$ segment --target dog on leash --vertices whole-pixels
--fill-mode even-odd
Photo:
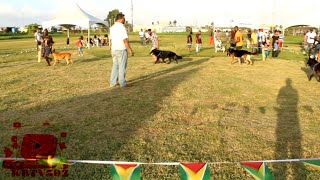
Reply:
[[[320,81],[320,62],[317,61],[315,56],[314,55],[310,55],[308,60],[306,64],[308,65],[306,66],[309,66],[311,71],[310,75],[308,77],[309,81],[311,80],[314,75],[315,77],[319,83]]]
[[[161,58],[163,63],[164,63],[166,58],[167,58],[170,60],[166,63],[169,64],[170,64],[172,60],[175,60],[177,64],[178,63],[178,59],[182,59],[182,56],[180,56],[175,53],[171,51],[167,51],[155,49],[151,50],[150,54],[156,56],[157,60],[156,59],[155,64],[156,64],[161,61],[160,60]]]
[[[53,49],[52,52],[53,58],[54,56],[54,62],[53,66],[57,63],[58,63],[63,59],[65,59],[67,63],[67,66],[69,63],[73,63],[73,60],[71,58],[71,53],[67,52],[63,52],[59,53],[54,50],[56,49]]]
[[[247,62],[248,66],[250,64],[252,65],[253,63],[251,59],[251,56],[256,54],[257,53],[252,53],[248,51],[244,50],[237,50],[233,48],[230,47],[227,52],[227,56],[231,56],[232,59],[231,64],[235,63],[234,62],[235,56],[238,60],[239,64],[242,64],[242,62],[241,58],[243,58],[245,62]]]

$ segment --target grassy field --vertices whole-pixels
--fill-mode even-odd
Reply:
[[[132,86],[125,89],[108,87],[112,63],[110,52],[107,47],[86,49],[83,57],[74,56],[75,63],[68,66],[63,62],[53,67],[48,67],[44,61],[37,63],[35,52],[24,52],[34,47],[33,39],[5,40],[0,41],[0,55],[9,55],[0,58],[0,128],[0,156],[4,156],[2,149],[11,145],[11,136],[18,135],[20,143],[23,135],[27,133],[53,133],[68,132],[67,149],[60,152],[69,159],[111,160],[147,162],[193,162],[204,161],[209,162],[282,159],[320,157],[319,126],[320,107],[319,94],[319,83],[314,79],[309,82],[306,75],[309,71],[304,64],[305,57],[299,52],[298,43],[288,37],[289,47],[281,53],[279,58],[262,61],[259,56],[254,57],[254,66],[234,64],[230,66],[230,60],[224,53],[215,53],[208,45],[208,36],[204,35],[204,49],[199,53],[186,51],[186,34],[159,34],[161,49],[173,50],[184,57],[179,63],[163,64],[154,65],[149,54],[150,46],[140,46],[137,34],[131,34],[130,38],[135,55],[129,58],[127,79]],[[319,179],[320,173],[300,163],[268,163],[276,179]],[[69,177],[63,179],[110,179],[108,165],[75,164],[69,168]],[[212,178],[217,179],[252,179],[238,164],[227,164],[211,165]],[[179,167],[146,165],[142,167],[142,177],[147,180],[166,179],[179,179]],[[65,47],[65,37],[55,37],[56,47],[59,51],[66,49],[76,55],[75,46]],[[17,121],[21,122],[24,127],[15,131],[11,124]],[[0,174],[0,179],[11,179],[9,171]],[[43,122],[50,122],[50,127],[42,127]],[[72,37],[71,42],[75,41],[77,37]]]

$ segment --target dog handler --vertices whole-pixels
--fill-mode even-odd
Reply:
[[[127,83],[125,79],[128,57],[128,51],[133,56],[134,54],[131,47],[129,43],[128,36],[127,32],[124,26],[125,20],[125,15],[121,13],[120,13],[116,15],[116,21],[112,27],[110,29],[110,48],[113,60],[112,73],[111,71],[110,87],[115,87],[118,81],[120,85],[120,87],[126,87]]]

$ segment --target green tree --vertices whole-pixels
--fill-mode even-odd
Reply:
[[[106,19],[104,20],[108,22],[109,22],[109,26],[112,26],[115,22],[116,15],[120,13],[121,12],[117,9],[113,9],[115,10],[109,11],[109,12]]]
[[[175,19],[173,22],[174,27],[175,25],[176,27],[177,22]]]
[[[38,24],[34,23],[24,26],[27,28],[27,32],[30,33],[34,33],[34,31],[40,26]]]

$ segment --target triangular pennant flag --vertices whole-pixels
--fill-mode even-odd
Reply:
[[[111,175],[113,180],[139,180],[141,179],[140,175],[141,167],[139,164],[115,164],[111,166]]]
[[[0,160],[0,168],[2,168],[3,162],[3,160]]]
[[[70,165],[72,164],[68,162],[65,158],[61,157],[56,157],[52,158],[49,154],[48,159],[43,159],[37,160],[37,163],[40,164],[45,165],[51,168],[60,169],[64,169],[65,166]]]
[[[242,162],[240,163],[243,168],[257,180],[272,180],[274,179],[272,174],[270,170],[265,163],[266,162]]]
[[[308,165],[318,170],[320,170],[320,160],[305,160],[301,162],[306,163],[304,164]]]
[[[181,180],[210,180],[210,170],[207,163],[181,163],[179,166],[180,171],[181,175]]]

